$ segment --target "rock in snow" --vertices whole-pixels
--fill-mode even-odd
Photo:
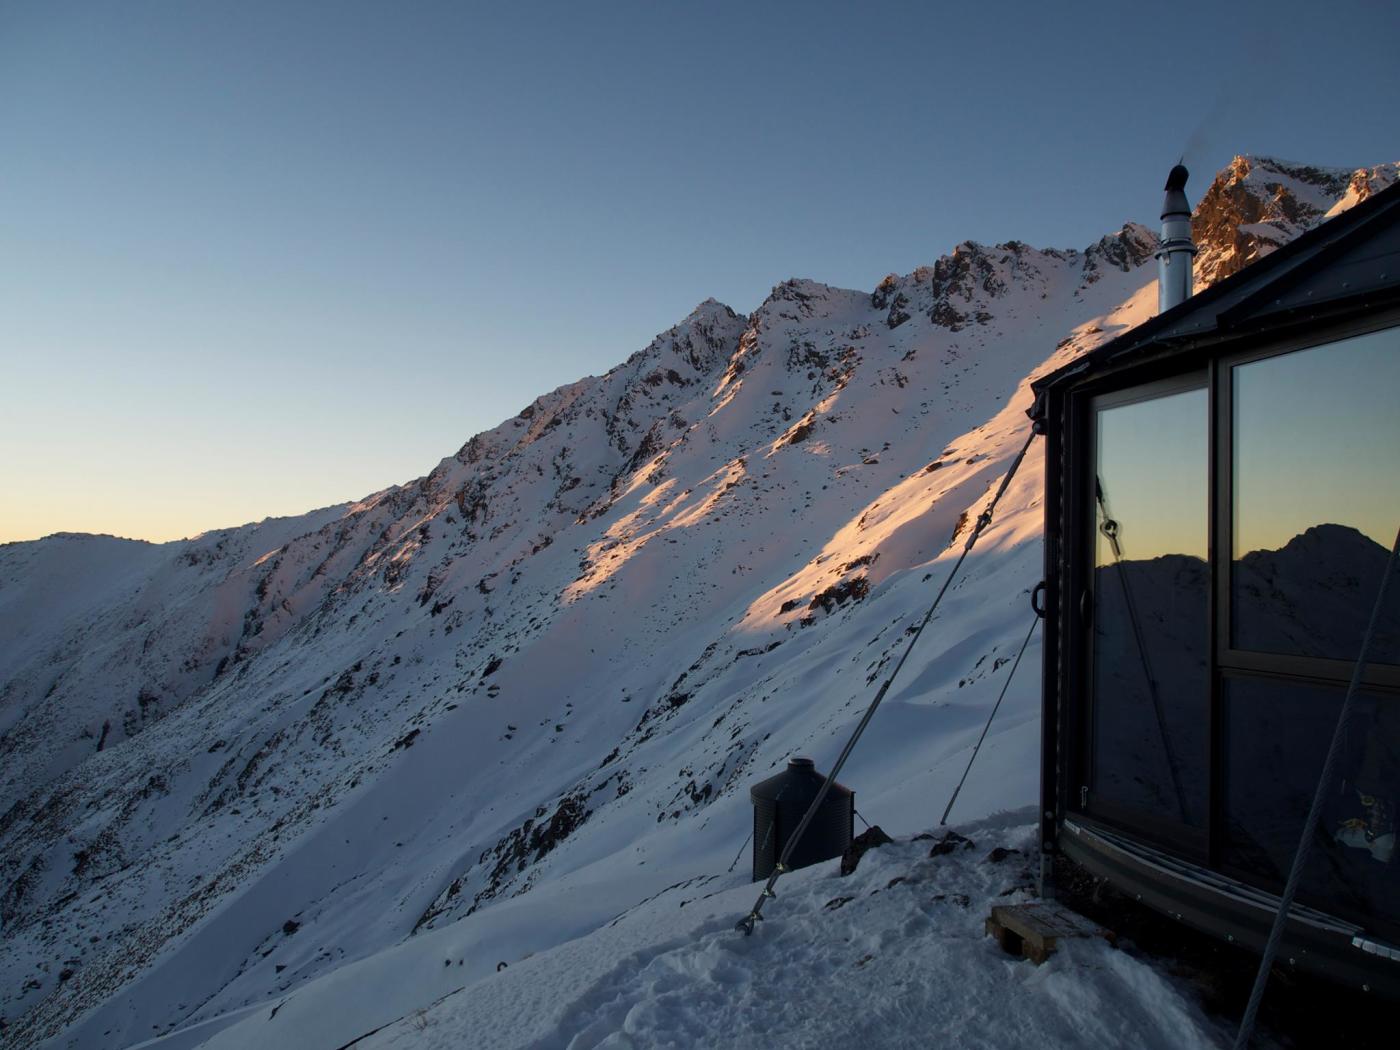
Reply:
[[[843,882],[824,867],[792,876],[753,939],[730,930],[748,905],[747,862],[727,870],[751,823],[745,787],[801,752],[828,766],[961,545],[950,542],[981,509],[1026,434],[1030,380],[1145,319],[1156,307],[1152,233],[1131,223],[1082,251],[965,243],[931,266],[885,279],[873,294],[787,280],[748,318],[710,300],[617,368],[548,393],[417,480],[348,504],[160,545],[74,534],[0,547],[0,1009],[6,1046],[338,1046],[380,1028],[363,1046],[694,1045],[700,1032],[730,1045],[797,1045],[878,1030],[887,1045],[921,1045],[953,1031],[958,1045],[1016,1046],[1012,1032],[1043,1027],[1045,1045],[1210,1044],[1210,1027],[1166,978],[1126,956],[1088,945],[1037,971],[995,957],[974,913],[1015,864],[979,865],[986,849],[1025,838],[1003,822],[978,827],[979,849],[931,858],[920,844],[877,849]],[[1029,615],[1028,593],[1040,576],[1040,451],[1037,445],[845,772],[862,811],[899,838],[931,825],[959,774]],[[1396,178],[1396,165],[1341,172],[1242,156],[1216,178],[1198,212],[1198,281],[1208,284]],[[1037,794],[1038,694],[1034,644],[958,803],[962,820],[1025,806]],[[1083,1029],[1081,1009],[1109,1028]]]

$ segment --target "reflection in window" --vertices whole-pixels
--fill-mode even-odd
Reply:
[[[1228,864],[1281,886],[1291,866],[1343,700],[1345,687],[1239,677],[1225,681],[1224,764],[1225,859]],[[1400,798],[1400,696],[1360,694],[1344,743],[1338,780],[1327,800],[1320,831],[1300,891],[1332,910],[1347,910],[1364,922],[1400,923],[1400,851],[1396,847],[1396,805]]]
[[[1232,629],[1235,648],[1355,661],[1400,516],[1400,330],[1391,329],[1237,366],[1234,371],[1234,521],[1232,591]],[[1400,664],[1400,594],[1388,601],[1370,657],[1376,662]]]
[[[1100,410],[1097,417],[1094,651],[1094,791],[1097,798],[1175,822],[1201,827],[1205,821],[1207,780],[1208,678],[1207,460],[1208,406],[1206,390],[1200,389]]]

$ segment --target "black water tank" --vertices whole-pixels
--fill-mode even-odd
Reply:
[[[754,828],[753,877],[755,881],[767,878],[772,872],[787,842],[827,779],[817,772],[811,758],[791,758],[785,771],[751,787],[751,797],[754,809]],[[834,782],[788,861],[790,870],[840,856],[853,839],[854,792]]]

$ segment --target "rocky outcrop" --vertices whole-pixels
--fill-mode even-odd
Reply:
[[[1342,209],[1359,202],[1396,180],[1397,164],[1387,164],[1355,170],[1297,164],[1268,157],[1241,155],[1217,175],[1198,203],[1193,218],[1193,234],[1199,249],[1195,271],[1197,287],[1203,287],[1232,275]]]
[[[1083,252],[1083,278],[1086,285],[1096,283],[1107,269],[1128,272],[1152,260],[1158,244],[1158,238],[1151,230],[1137,223],[1127,223],[1117,233],[1106,235]]]

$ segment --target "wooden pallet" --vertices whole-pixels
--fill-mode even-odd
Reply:
[[[1057,903],[1041,901],[1012,905],[995,906],[985,924],[987,934],[996,938],[1002,949],[1009,954],[1029,959],[1038,965],[1047,960],[1063,939],[1097,937],[1113,944],[1117,938],[1112,932]]]

